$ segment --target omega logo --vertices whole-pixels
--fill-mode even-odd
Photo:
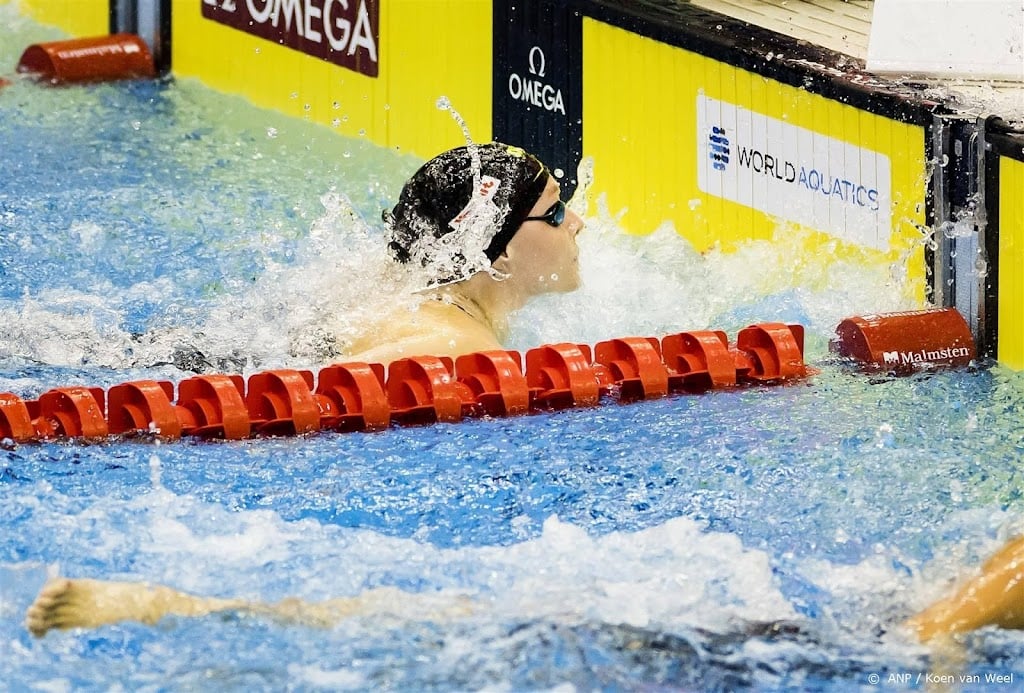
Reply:
[[[563,96],[561,90],[543,81],[546,71],[546,58],[543,50],[539,46],[533,45],[528,54],[528,66],[529,76],[522,76],[514,72],[509,74],[508,87],[509,94],[512,98],[552,112],[557,112],[566,115]]]

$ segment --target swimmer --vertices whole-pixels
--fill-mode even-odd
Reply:
[[[545,293],[573,291],[580,283],[576,237],[585,223],[561,201],[560,186],[543,162],[522,149],[499,143],[463,146],[444,152],[423,165],[405,184],[395,208],[384,215],[388,228],[388,249],[395,262],[413,272],[422,273],[425,300],[414,309],[403,309],[388,317],[382,330],[356,340],[347,350],[346,360],[383,363],[414,355],[451,356],[500,349],[508,334],[508,317],[534,297]]]
[[[208,598],[177,591],[168,587],[143,583],[57,578],[46,583],[26,613],[26,627],[38,638],[53,629],[92,628],[124,621],[154,624],[166,616],[199,617],[226,611],[271,618],[282,622],[327,627],[353,616],[416,613],[427,618],[455,617],[473,613],[472,603],[464,596],[456,595],[411,593],[393,589],[370,590],[354,597],[334,599],[316,603],[293,599],[271,604],[235,599]],[[1011,629],[1024,629],[1024,539],[1023,535],[1007,543],[984,564],[979,574],[967,582],[954,594],[935,603],[906,622],[907,629],[923,642],[940,641],[951,636],[991,625]]]

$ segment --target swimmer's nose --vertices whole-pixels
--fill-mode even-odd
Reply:
[[[575,237],[585,228],[585,224],[581,217],[574,212],[570,211],[568,212],[569,220],[569,228]]]

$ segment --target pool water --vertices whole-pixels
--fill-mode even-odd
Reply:
[[[972,571],[1009,534],[1021,530],[1024,376],[997,366],[896,378],[868,376],[828,357],[826,342],[843,316],[911,307],[905,267],[791,261],[796,245],[753,243],[734,254],[696,253],[668,227],[643,237],[625,236],[593,190],[580,240],[584,290],[545,298],[515,317],[513,348],[714,327],[734,333],[751,322],[784,320],[808,326],[808,359],[822,372],[800,383],[508,418],[353,434],[215,441],[4,444],[0,452],[0,678],[10,690],[836,690],[926,687],[922,677],[949,664],[905,636],[898,623]],[[49,89],[18,79],[0,93],[0,387],[29,399],[56,385],[108,386],[144,377],[185,380],[196,367],[247,374],[275,366],[316,368],[332,361],[384,300],[380,214],[421,159],[264,111],[186,80]],[[22,624],[25,610],[49,574],[158,582],[204,595],[321,600],[389,586],[410,592],[408,602],[322,630],[233,614],[30,636]],[[1024,635],[988,628],[963,638],[964,660],[953,673],[981,679],[963,690],[988,690],[985,674],[1024,676]],[[21,46],[59,36],[0,5],[0,72],[12,72]],[[474,604],[469,613],[425,613],[418,598],[459,595]]]

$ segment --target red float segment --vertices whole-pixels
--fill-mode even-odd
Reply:
[[[29,441],[37,437],[37,431],[33,425],[30,413],[24,401],[16,395],[9,393],[0,393],[0,440],[7,439],[17,442]]]
[[[542,346],[528,351],[526,355],[526,375],[533,407],[559,409],[575,406],[593,406],[598,403],[600,392],[597,375],[592,365],[592,358],[589,346],[566,343]]]
[[[286,369],[256,373],[249,378],[245,400],[251,426],[256,432],[271,435],[294,435],[319,431],[321,414],[320,409],[312,394],[313,376],[311,372]]]
[[[595,345],[595,361],[608,369],[612,380],[619,388],[619,399],[623,401],[649,399],[665,396],[668,392],[669,373],[662,359],[660,344],[656,338],[621,338],[602,342]]]
[[[23,53],[17,67],[17,72],[33,74],[54,84],[77,82],[87,82],[156,77],[156,69],[147,44],[137,35],[121,33],[108,36],[81,38],[30,45]]]
[[[969,365],[976,357],[976,348],[971,330],[963,316],[954,307],[851,317],[841,321],[836,330],[837,339],[830,343],[830,350],[842,356],[854,359],[868,367],[903,372],[925,367],[961,367]]]
[[[806,377],[807,371],[803,357],[804,331],[802,326],[779,323],[762,323],[746,327],[738,333],[736,345],[738,350],[750,356],[752,367],[741,378],[758,381],[771,381]]]
[[[315,395],[320,406],[322,427],[338,430],[380,430],[388,427],[391,419],[391,410],[385,389],[384,367],[380,364],[347,363],[332,365],[320,371]]]
[[[38,435],[43,438],[56,437],[76,437],[97,438],[107,436],[109,432],[104,413],[105,392],[99,388],[75,387],[55,388],[42,394],[38,401],[39,413],[34,425]]]
[[[133,431],[152,431],[165,438],[176,439],[182,435],[182,423],[173,404],[173,384],[166,381],[136,381],[118,385],[111,388],[108,393],[107,420],[110,434],[121,434]]]
[[[522,356],[516,351],[491,351],[474,353],[458,357],[455,362],[455,369],[457,380],[468,388],[469,395],[486,414],[493,416],[507,416],[523,414],[529,410],[530,394],[528,383],[522,369]]]
[[[726,333],[719,331],[692,331],[665,336],[662,341],[662,351],[664,360],[670,371],[670,384],[673,389],[698,392],[713,388],[734,386],[737,382],[737,370],[734,355],[729,347]]]
[[[398,360],[389,365],[386,386],[388,400],[391,407],[393,420],[406,424],[422,424],[440,422],[455,422],[461,420],[463,413],[463,394],[467,391],[457,385],[451,360],[432,356],[418,356]]]
[[[240,376],[216,375],[202,375],[187,379],[179,385],[176,410],[181,421],[183,434],[209,438],[240,439],[248,437],[251,431],[249,414],[243,397],[244,381]]]

